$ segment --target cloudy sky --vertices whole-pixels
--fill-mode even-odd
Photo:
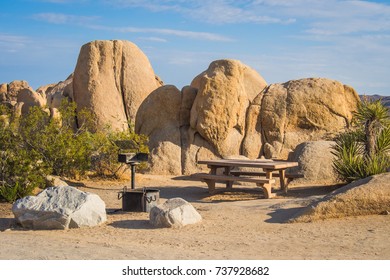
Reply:
[[[89,41],[117,39],[128,40],[138,45],[148,56],[156,73],[167,84],[173,84],[180,88],[190,83],[195,76],[207,68],[211,61],[226,58],[237,59],[257,70],[269,84],[307,77],[323,77],[338,80],[353,87],[361,94],[373,94],[390,95],[390,1],[294,0],[153,0],[6,0],[1,3],[0,16],[0,83],[8,83],[14,80],[27,80],[33,88],[66,79],[75,67],[80,47]]]

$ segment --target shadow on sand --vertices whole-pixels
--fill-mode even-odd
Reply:
[[[122,220],[120,221],[116,221],[109,224],[108,225],[116,228],[129,229],[155,229],[149,222],[149,220]]]
[[[272,217],[264,222],[273,223],[287,223],[306,207],[317,200],[331,193],[344,185],[340,185],[324,186],[310,186],[293,188],[289,190],[287,194],[281,193],[278,197],[283,198],[292,199],[290,201],[273,206],[274,210],[267,214]]]
[[[267,214],[271,216],[271,218],[266,220],[265,221],[265,222],[270,223],[280,223],[278,224],[284,223],[288,223],[290,219],[294,217],[294,216],[305,208],[304,206],[301,207],[297,207],[285,209],[277,209]]]
[[[8,229],[15,228],[16,226],[16,220],[13,218],[0,218],[0,231],[4,231]]]

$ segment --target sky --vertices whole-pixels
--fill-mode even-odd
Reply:
[[[2,0],[0,8],[0,83],[8,83],[14,80],[26,80],[35,90],[40,86],[65,80],[74,70],[79,52],[82,45],[95,40],[127,40],[136,44],[148,57],[156,74],[167,84],[172,84],[179,88],[190,84],[193,78],[206,69],[212,61],[220,59],[236,59],[253,68],[269,83],[282,83],[291,80],[312,77],[321,77],[336,80],[353,87],[361,94],[390,95],[390,0],[374,1],[334,0],[175,0],[38,0]]]

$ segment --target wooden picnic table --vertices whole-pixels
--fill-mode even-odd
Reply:
[[[226,182],[226,189],[231,189],[234,182],[239,181],[248,182],[252,182],[263,188],[266,198],[269,198],[273,196],[271,192],[272,187],[275,182],[274,177],[279,177],[281,189],[287,193],[286,174],[285,172],[287,168],[298,166],[298,162],[266,160],[256,160],[234,159],[217,159],[215,160],[202,160],[198,161],[198,164],[206,164],[210,169],[210,173],[199,173],[194,175],[207,183],[210,192],[214,192],[216,182]],[[248,167],[252,169],[261,169],[264,171],[241,171],[238,169],[243,167]],[[224,175],[217,175],[217,169],[224,168]],[[300,175],[294,175],[289,178],[296,177],[303,177]],[[244,177],[240,176],[244,175]]]

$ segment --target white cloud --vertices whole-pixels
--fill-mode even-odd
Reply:
[[[137,39],[145,41],[158,42],[164,43],[168,41],[167,40],[163,38],[157,37],[140,37]]]
[[[95,20],[99,17],[93,16],[79,16],[66,14],[58,13],[40,13],[38,14],[34,14],[32,17],[33,19],[55,24],[85,24]]]
[[[182,30],[173,29],[153,28],[149,28],[127,27],[111,27],[95,25],[89,25],[88,28],[99,30],[112,31],[110,32],[133,33],[149,33],[163,35],[169,35],[199,40],[216,41],[228,42],[233,40],[231,38],[217,34],[213,33],[205,32],[201,32]]]
[[[0,32],[0,50],[7,52],[16,52],[21,49],[25,47],[29,44],[30,40],[28,37],[15,35],[7,34],[1,34]]]
[[[268,14],[256,13],[253,9],[253,3],[257,1],[249,1],[215,0],[211,1],[193,0],[180,0],[176,1],[168,0],[115,0],[111,1],[105,1],[111,4],[122,7],[141,8],[147,9],[153,12],[164,12],[169,11],[178,13],[201,22],[205,22],[217,24],[236,23],[278,23],[287,24],[295,21],[294,19],[290,18],[283,19],[278,16],[272,16]]]
[[[308,26],[306,30],[307,33],[324,35],[345,34],[357,32],[375,32],[379,30],[390,30],[390,5],[381,3],[357,0],[296,0],[292,1],[288,0],[216,0],[212,1],[194,0],[189,0],[185,1],[181,0],[113,0],[106,2],[123,7],[142,8],[155,12],[164,12],[169,11],[181,14],[185,17],[191,18],[200,22],[205,22],[218,24],[241,23],[276,24],[288,24],[305,21]]]

